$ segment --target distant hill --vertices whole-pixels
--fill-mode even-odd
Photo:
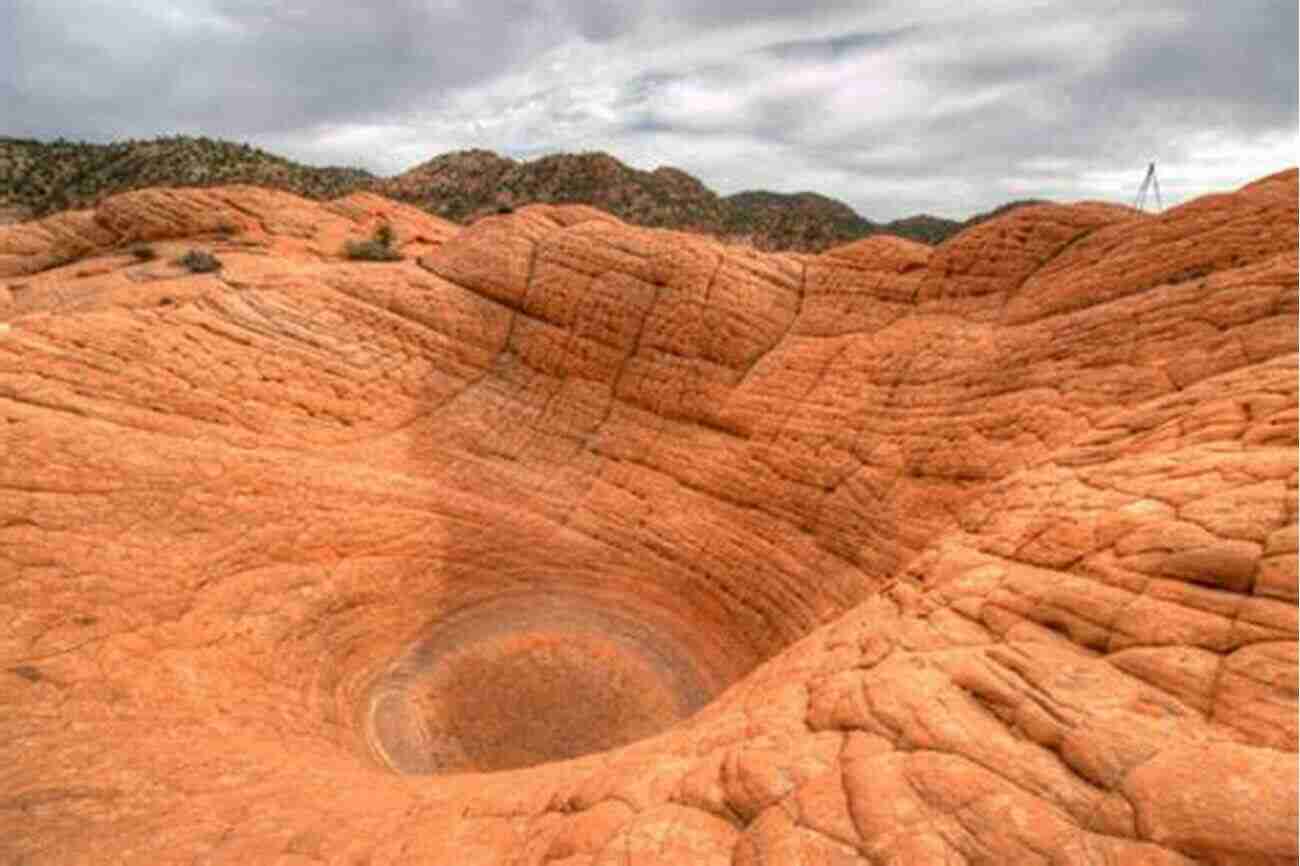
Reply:
[[[586,203],[605,210],[627,221],[641,225],[722,234],[730,211],[722,199],[695,178],[679,170],[665,167],[649,172],[633,169],[606,153],[557,154],[522,163],[484,150],[469,150],[441,155],[376,185],[376,191],[423,208],[450,220],[466,221],[505,207],[517,207],[531,203]]]
[[[790,194],[750,190],[721,198],[692,175],[671,167],[661,167],[649,172],[632,168],[606,153],[558,154],[526,162],[515,161],[482,149],[443,154],[395,177],[378,182],[376,189],[386,195],[420,206],[449,220],[464,221],[507,207],[517,207],[534,202],[591,204],[634,224],[699,232],[748,243],[760,249],[818,251],[878,233],[891,233],[928,243],[936,243],[962,227],[960,222],[921,216],[879,225],[864,218],[843,202],[810,191]]]
[[[882,226],[884,233],[896,235],[926,244],[937,245],[970,225],[965,222],[938,217],[926,214],[920,214],[889,222]]]
[[[101,145],[66,141],[42,142],[28,139],[0,138],[0,207],[23,219],[43,216],[60,210],[90,206],[104,197],[131,189],[158,186],[199,186],[236,183],[248,183],[286,190],[315,200],[329,199],[372,185],[377,178],[367,171],[353,168],[308,167],[249,145],[204,138],[177,136],[144,141],[127,141]]]
[[[724,199],[730,210],[725,224],[728,234],[752,238],[756,247],[774,249],[798,249],[819,250],[853,241],[881,231],[881,227],[862,217],[842,202],[813,192],[786,194],[763,191],[746,191],[729,196]]]
[[[1006,203],[990,210],[979,213],[969,218],[962,224],[962,228],[968,228],[1000,216],[1022,207],[1048,203],[1045,199],[1022,199]]]
[[[770,250],[818,251],[875,234],[893,234],[928,244],[937,244],[969,224],[921,214],[883,224],[867,220],[841,201],[809,191],[790,194],[757,190],[721,197],[696,178],[672,166],[640,171],[605,153],[558,154],[520,162],[483,149],[444,153],[391,178],[382,178],[360,169],[306,166],[249,145],[198,137],[175,136],[151,140],[93,144],[59,140],[52,142],[0,137],[0,223],[35,218],[64,209],[86,207],[114,193],[145,187],[248,183],[290,191],[320,201],[360,190],[372,190],[457,222],[470,222],[482,215],[535,202],[592,204],[634,224],[704,233]]]

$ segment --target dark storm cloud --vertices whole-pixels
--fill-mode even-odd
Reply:
[[[571,11],[571,18],[580,37],[591,42],[605,42],[625,34],[634,29],[640,18],[640,13],[628,4],[612,3],[583,3],[575,4]]]
[[[1194,123],[1223,122],[1249,130],[1297,126],[1297,5],[1295,0],[1244,0],[1235,3],[1179,4],[1169,7],[1184,19],[1175,27],[1130,32],[1106,67],[1071,87],[1072,97],[1129,119],[1146,115],[1174,114]]]
[[[815,20],[820,16],[849,11],[862,13],[884,4],[862,0],[747,0],[743,2],[728,2],[724,0],[667,0],[665,13],[701,26],[736,25],[767,19],[798,18],[805,20]]]
[[[1046,51],[1026,51],[1010,45],[1005,54],[967,58],[956,56],[942,61],[917,65],[917,73],[934,83],[958,90],[970,90],[983,86],[1010,83],[1031,83],[1037,86],[1052,85],[1069,76],[1070,63],[1058,53]]]
[[[1016,68],[1001,78],[1008,81],[1043,82],[1023,98],[968,113],[954,112],[915,132],[918,138],[935,144],[934,159],[958,165],[991,186],[1010,173],[1037,175],[1043,189],[1055,184],[1069,198],[1071,176],[1123,165],[1137,173],[1148,157],[1176,167],[1197,162],[1204,133],[1223,133],[1243,142],[1270,134],[1288,134],[1294,144],[1297,121],[1297,6],[1292,0],[1230,4],[1174,4],[1168,8],[1181,19],[1171,26],[1136,27],[1125,34],[1102,65],[1076,76],[1066,64],[1045,64],[1038,72]],[[962,71],[968,81],[983,80],[983,60]],[[1036,156],[1050,157],[1051,170],[1031,168]],[[1264,172],[1285,167],[1279,164],[1255,169]]]
[[[16,92],[15,109],[5,124],[9,133],[110,135],[192,127],[233,133],[281,131],[311,124],[381,118],[436,99],[439,93],[486,79],[550,47],[573,30],[562,21],[558,26],[542,3],[529,0],[477,0],[473,4],[441,5],[408,0],[379,4],[331,3],[274,3],[227,0],[198,5],[147,4],[124,8],[59,0],[20,0],[10,9],[14,47],[2,80]],[[599,13],[583,17],[584,25],[601,28]]]
[[[906,27],[879,32],[867,32],[853,33],[818,39],[806,39],[777,42],[760,48],[756,53],[782,60],[808,60],[837,59],[851,54],[881,49],[899,42],[908,36],[920,32],[918,27]]]

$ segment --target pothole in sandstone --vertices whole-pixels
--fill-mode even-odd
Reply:
[[[589,593],[529,591],[495,597],[441,616],[373,683],[368,700],[367,737],[379,760],[398,772],[417,774],[496,771],[526,767],[614,748],[655,734],[692,715],[740,674],[700,640],[698,630],[668,611],[621,597],[603,597]]]

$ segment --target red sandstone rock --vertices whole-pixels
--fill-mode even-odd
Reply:
[[[631,228],[591,208],[534,206],[460,228],[370,194],[322,205],[254,188],[129,192],[88,211],[0,228],[0,862],[37,863],[463,863],[467,864],[870,863],[1254,864],[1296,862],[1297,179],[1294,170],[1154,216],[1098,204],[1021,208],[934,249],[877,237],[815,256],[761,254],[688,235]],[[395,228],[403,262],[351,263],[340,250],[386,221]],[[192,246],[213,250],[222,270],[193,275],[172,261]],[[146,241],[158,257],[142,262],[129,247]]]

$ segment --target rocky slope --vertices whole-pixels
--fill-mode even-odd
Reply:
[[[1020,207],[936,248],[876,236],[818,255],[761,253],[698,236],[632,227],[586,206],[532,206],[461,227],[368,193],[325,204],[251,187],[137,191],[0,233],[0,862],[119,863],[807,864],[1279,864],[1297,859],[1297,179],[1294,170],[1154,216],[1102,205]],[[351,263],[338,250],[389,222],[402,262]],[[173,262],[193,246],[213,251],[224,267],[196,275]]]
[[[158,186],[206,186],[237,183],[255,184],[317,199],[331,199],[356,191],[372,191],[418,206],[438,216],[463,223],[500,210],[535,203],[577,203],[593,205],[634,224],[704,233],[763,249],[817,251],[874,234],[892,234],[933,244],[961,230],[962,223],[922,215],[879,225],[863,218],[842,202],[812,193],[786,194],[752,191],[721,198],[689,174],[667,166],[648,172],[636,170],[603,153],[561,154],[521,163],[481,149],[443,154],[392,178],[378,178],[362,170],[305,166],[249,146],[202,138],[177,137],[101,145],[0,138],[0,224],[93,205],[113,193]]]

